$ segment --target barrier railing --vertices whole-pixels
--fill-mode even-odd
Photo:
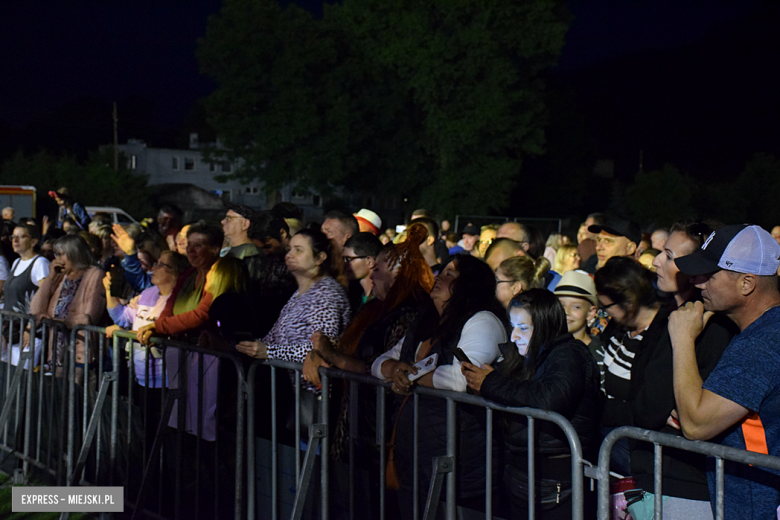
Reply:
[[[0,310],[0,328],[3,332],[0,395],[0,450],[13,455],[22,464],[16,482],[26,481],[35,468],[60,485],[109,485],[118,482],[117,471],[126,485],[126,503],[136,517],[177,518],[202,516],[202,499],[196,492],[189,503],[182,503],[183,487],[193,482],[197,491],[203,479],[214,485],[213,517],[256,518],[303,518],[305,509],[317,509],[318,519],[327,520],[334,510],[332,488],[330,447],[338,424],[331,413],[340,381],[344,385],[348,429],[346,433],[347,508],[342,516],[365,518],[367,511],[355,510],[359,501],[358,456],[359,423],[371,422],[375,460],[368,475],[378,496],[370,515],[384,520],[387,511],[386,486],[388,417],[387,384],[370,376],[321,367],[322,396],[315,403],[319,410],[307,433],[301,433],[305,404],[301,364],[275,360],[248,362],[237,355],[158,338],[151,341],[163,354],[155,361],[151,347],[143,350],[144,374],[137,375],[135,334],[117,330],[108,349],[104,328],[82,325],[68,331],[61,322],[44,319],[37,326],[32,316]],[[598,480],[598,519],[609,520],[609,461],[613,445],[624,436],[655,445],[655,518],[662,519],[662,454],[665,446],[716,458],[715,519],[723,519],[725,460],[780,471],[780,458],[627,426],[613,430],[602,443],[597,467],[587,467],[575,428],[561,415],[537,409],[504,407],[469,394],[416,387],[410,400],[413,416],[412,518],[434,519],[441,500],[448,520],[457,515],[456,481],[459,469],[457,412],[460,405],[485,410],[485,518],[494,517],[493,441],[494,412],[526,416],[528,432],[528,517],[536,518],[536,422],[550,421],[563,431],[571,455],[572,519],[584,518],[584,477]],[[221,361],[226,374],[235,374],[235,396],[217,398],[231,408],[235,399],[234,435],[222,438],[217,427],[211,440],[204,430],[204,416],[213,412],[204,400],[214,365],[218,368]],[[443,399],[446,412],[445,454],[432,460],[419,460],[421,398]],[[269,503],[258,504],[258,461],[265,453],[258,452],[256,418],[270,410],[270,462]],[[287,411],[279,399],[279,387],[292,372],[291,409],[295,412],[290,434],[281,432],[279,416]],[[280,486],[281,470],[294,465],[294,485]],[[420,464],[432,464],[431,482],[420,482]],[[75,341],[84,341],[83,364],[76,361]],[[295,495],[283,515],[283,488]],[[218,489],[228,471],[233,480],[226,491]],[[270,387],[268,392],[259,386],[259,371]],[[229,502],[219,505],[220,491],[230,494]],[[30,330],[28,348],[23,348],[25,329]],[[133,466],[137,451],[141,451],[140,468]],[[174,427],[168,427],[173,411],[178,411]],[[201,466],[214,470],[212,475],[201,474]],[[360,409],[366,403],[376,404],[372,411]],[[59,348],[62,333],[67,339],[67,347]],[[244,466],[245,434],[248,465]],[[159,367],[159,382],[151,381]],[[265,407],[259,392],[271,402]],[[183,467],[194,462],[191,473]],[[421,497],[421,484],[429,490]],[[319,474],[319,489],[313,488]]]
[[[46,376],[48,368],[44,366],[45,353],[49,347],[49,340],[61,332],[69,339],[69,333],[61,322],[43,319],[36,331],[35,317],[0,309],[0,319],[2,334],[2,363],[0,367],[0,375],[3,379],[1,394],[0,430],[2,434],[0,448],[22,462],[22,468],[14,471],[15,482],[24,484],[28,479],[32,468],[37,468],[64,484],[65,445],[67,421],[66,409],[67,387],[64,379],[56,382]]]
[[[421,387],[416,387],[413,400],[414,411],[413,500],[413,519],[418,520],[420,512],[418,444],[419,440],[418,421],[421,395],[445,399],[447,418],[446,455],[428,463],[434,464],[423,514],[424,519],[435,519],[441,487],[445,485],[445,515],[449,520],[456,517],[457,442],[458,430],[456,422],[457,404],[468,405],[484,408],[486,417],[485,476],[485,518],[493,518],[493,413],[496,411],[525,416],[528,421],[529,518],[535,518],[535,420],[552,422],[562,429],[569,444],[572,468],[572,519],[579,520],[583,518],[583,465],[582,450],[579,439],[572,425],[559,414],[536,409],[504,407],[469,394]],[[350,433],[347,437],[349,458],[349,519],[355,518],[355,491],[354,487],[356,423],[360,413],[358,407],[358,385],[374,387],[376,392],[376,418],[375,428],[379,462],[377,475],[379,502],[375,517],[385,519],[386,425],[386,390],[390,386],[374,377],[333,369],[320,368],[322,389],[330,388],[331,379],[340,379],[348,382]],[[248,416],[253,417],[256,405],[254,378],[259,366],[270,365],[272,377],[271,403],[272,415],[271,519],[278,519],[278,457],[276,388],[277,369],[293,370],[294,377],[296,412],[295,447],[299,445],[300,409],[301,375],[302,365],[276,360],[254,363],[249,372]],[[320,422],[312,425],[303,468],[300,461],[300,451],[296,449],[296,492],[291,518],[300,518],[311,478],[314,454],[320,449],[323,454],[328,453],[328,436],[332,434],[329,413],[330,392],[322,390],[320,405]],[[329,513],[329,457],[322,456],[320,472],[320,519],[327,520]],[[248,475],[248,518],[257,518],[254,465],[250,464]],[[248,430],[250,462],[254,457],[254,426],[250,420]]]
[[[716,520],[724,520],[724,480],[725,472],[724,461],[727,460],[780,471],[780,458],[702,441],[691,441],[679,436],[631,427],[621,427],[613,430],[607,435],[600,448],[598,467],[587,474],[598,480],[598,520],[610,520],[609,485],[609,466],[612,449],[617,441],[623,438],[629,438],[654,444],[654,512],[656,520],[662,520],[662,500],[663,496],[662,481],[662,447],[669,447],[713,457],[716,461],[716,504],[714,515]]]
[[[165,467],[165,441],[172,415],[176,411],[175,443],[168,443],[174,454],[174,472],[173,518],[203,518],[203,509],[213,506],[213,518],[226,518],[229,510],[233,510],[232,516],[238,520],[244,517],[244,477],[244,437],[246,430],[245,404],[247,391],[244,366],[236,354],[207,349],[186,343],[153,337],[149,348],[144,348],[145,384],[140,391],[146,432],[141,439],[143,458],[143,470],[137,496],[127,496],[126,503],[134,509],[133,519],[142,515],[165,517],[164,501],[170,497],[169,486],[162,480]],[[225,438],[218,421],[222,414],[217,403],[229,401],[217,395],[221,377],[231,373],[230,367],[235,368],[235,425],[233,438]],[[154,372],[151,347],[160,347],[162,351],[161,375],[166,384],[160,385],[160,418],[151,424],[147,408],[151,406],[150,374]],[[137,344],[133,333],[121,331],[114,333],[115,352],[121,350],[116,347],[122,340],[129,341],[128,384],[128,424],[133,405],[133,390],[139,391],[134,363]],[[157,476],[156,511],[146,510],[145,505],[155,472]],[[205,480],[205,485],[213,485],[213,504],[207,503],[198,491]],[[185,497],[182,491],[185,481],[191,483],[196,492]],[[231,478],[224,466],[226,458],[228,468],[232,470],[233,486],[226,486],[222,480]],[[200,473],[204,466],[213,470],[211,475]],[[126,440],[128,447],[133,440],[130,428]],[[155,428],[153,437],[147,434],[149,426]],[[185,468],[191,461],[191,472],[185,472]],[[195,503],[184,505],[185,498]],[[229,492],[226,500],[220,494]],[[226,364],[225,370],[219,369],[222,363]],[[188,460],[185,455],[193,456],[193,460]]]
[[[212,351],[188,344],[156,338],[152,341],[162,352],[179,352],[176,368],[165,366],[170,355],[162,356],[162,383],[153,396],[148,384],[152,360],[149,349],[144,349],[146,370],[140,381],[136,378],[134,361],[137,345],[134,332],[116,331],[109,350],[103,327],[81,325],[69,330],[59,321],[43,319],[36,330],[34,317],[0,310],[0,326],[3,333],[0,396],[0,448],[23,462],[23,469],[15,476],[19,484],[30,478],[30,466],[40,469],[58,485],[116,485],[119,470],[126,492],[125,502],[136,516],[167,518],[204,518],[199,507],[212,506],[214,518],[226,518],[225,511],[232,510],[235,519],[244,518],[244,453],[246,385],[243,365],[237,354]],[[219,428],[213,428],[213,442],[205,442],[204,415],[218,412],[204,407],[204,380],[212,375],[216,385],[218,364],[214,359],[224,362],[228,375],[234,369],[235,399],[227,399],[235,408],[235,427],[230,439],[219,438]],[[194,481],[196,489],[206,479],[214,486],[214,502],[222,499],[221,509],[197,495],[183,497],[182,484]],[[157,477],[156,510],[144,509],[145,491],[152,487],[152,474]],[[214,475],[204,475],[201,471],[202,456],[210,460]],[[163,469],[175,475],[175,493],[163,479]],[[139,436],[135,397],[139,399],[143,415],[141,422],[143,434]],[[28,334],[31,348],[24,350],[21,332],[26,328],[34,333]],[[159,397],[158,415],[143,413]],[[224,484],[224,472],[216,474],[227,466],[231,469],[230,484]],[[76,341],[82,341],[81,363],[76,361]],[[176,409],[181,412],[169,430],[169,418]],[[168,390],[169,375],[178,382]],[[123,406],[126,413],[124,425],[119,420]],[[135,462],[134,454],[141,451],[140,464]],[[132,470],[141,479],[127,479]],[[181,468],[192,461],[190,472]],[[124,471],[118,464],[122,454]],[[126,377],[127,386],[119,386]],[[127,347],[126,364],[124,343]]]

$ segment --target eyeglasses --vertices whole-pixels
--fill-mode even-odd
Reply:
[[[245,218],[245,217],[238,215],[239,216],[234,216],[226,215],[223,220],[225,220],[229,221],[232,219]]]
[[[344,263],[347,264],[351,263],[353,260],[360,259],[364,259],[368,257],[369,256],[344,256],[343,259]]]
[[[30,238],[30,235],[12,235],[10,236],[11,240],[21,240],[26,238]]]
[[[173,266],[166,264],[160,261],[158,261],[153,264],[153,265],[154,268],[163,267],[173,270]]]
[[[507,283],[516,283],[516,280],[501,280],[496,277],[496,284]]]
[[[619,301],[616,301],[612,303],[607,305],[606,305],[599,303],[599,311],[604,312],[605,312],[611,307],[618,304],[623,303]]]

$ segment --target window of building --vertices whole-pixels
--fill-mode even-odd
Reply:
[[[245,189],[245,193],[248,194],[252,194],[254,195],[259,194],[259,188],[256,186],[246,186]]]
[[[231,172],[232,170],[232,166],[230,162],[228,161],[223,161],[222,164],[222,172]]]
[[[172,169],[175,170],[179,170],[179,158],[174,156],[173,158],[172,156]]]
[[[215,163],[211,163],[210,162],[209,167],[210,172],[216,172],[217,170],[217,166]]]
[[[195,168],[195,161],[193,158],[185,157],[184,160],[184,169],[190,171],[194,170]]]
[[[137,159],[136,155],[131,155],[128,160],[128,169],[135,170],[137,166]]]

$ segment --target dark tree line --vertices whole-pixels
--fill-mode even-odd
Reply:
[[[199,41],[198,54],[202,71],[215,79],[218,88],[205,100],[209,121],[228,151],[212,150],[212,155],[244,160],[239,178],[259,178],[270,191],[288,183],[328,195],[342,187],[382,196],[394,193],[443,214],[478,213],[505,210],[510,192],[522,173],[523,158],[544,152],[546,115],[544,71],[557,62],[570,18],[561,1],[551,0],[502,1],[451,0],[411,1],[350,0],[326,6],[321,20],[293,5],[282,9],[275,0],[227,0],[220,12],[210,18],[205,37]]]

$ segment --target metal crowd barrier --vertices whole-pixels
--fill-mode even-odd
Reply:
[[[441,488],[446,477],[445,517],[449,520],[456,519],[457,426],[456,413],[458,403],[484,407],[487,427],[485,451],[486,455],[485,518],[493,518],[492,475],[493,459],[493,413],[497,411],[526,416],[528,421],[529,519],[536,519],[535,502],[535,426],[537,420],[550,421],[562,429],[569,444],[572,468],[572,519],[579,520],[583,518],[584,478],[583,465],[588,463],[583,459],[580,441],[571,423],[557,413],[530,408],[515,408],[505,407],[468,394],[420,387],[414,389],[414,467],[413,500],[414,520],[418,520],[420,511],[419,482],[419,464],[433,464],[434,468],[423,515],[424,520],[435,519]],[[373,387],[376,392],[376,443],[379,448],[379,510],[371,513],[374,518],[385,519],[386,423],[386,391],[389,385],[373,377],[334,369],[320,368],[322,388],[320,407],[320,423],[312,425],[304,462],[300,461],[300,450],[296,450],[296,494],[290,518],[300,520],[313,472],[313,461],[318,449],[324,454],[328,453],[328,436],[333,433],[329,423],[330,393],[324,390],[330,388],[332,378],[348,381],[350,426],[349,445],[349,505],[348,518],[355,518],[355,469],[354,450],[359,386]],[[278,451],[275,383],[279,369],[283,369],[283,377],[287,377],[286,370],[293,370],[296,402],[296,447],[300,420],[301,385],[301,364],[275,360],[254,363],[249,371],[248,417],[253,417],[257,405],[254,393],[254,381],[256,370],[263,364],[270,365],[272,377],[271,404],[272,416],[271,519],[279,519]],[[418,461],[418,426],[419,396],[432,396],[446,400],[447,420],[446,456],[430,461]],[[327,520],[330,514],[329,497],[330,480],[327,455],[320,458],[320,520]],[[259,518],[256,503],[254,464],[249,463],[248,471],[248,519]],[[255,458],[253,421],[248,422],[249,449],[248,455],[250,462]]]
[[[598,520],[610,520],[609,467],[612,448],[620,438],[628,438],[652,443],[654,447],[654,514],[656,520],[663,519],[662,504],[662,459],[663,447],[669,447],[713,457],[716,461],[716,495],[715,520],[724,520],[724,482],[725,470],[724,461],[727,460],[780,471],[780,457],[757,453],[702,441],[692,441],[679,436],[633,427],[619,427],[610,432],[602,443],[599,454],[599,465],[591,471],[586,469],[587,475],[598,480]]]
[[[28,482],[34,470],[56,485],[126,485],[125,502],[135,518],[201,518],[201,494],[188,495],[184,503],[182,487],[193,482],[197,492],[203,480],[213,479],[214,518],[254,519],[287,517],[298,520],[306,515],[326,520],[332,515],[330,441],[334,431],[330,413],[334,381],[342,381],[349,399],[347,444],[348,498],[346,518],[366,517],[368,512],[356,510],[357,457],[355,449],[361,392],[374,392],[376,401],[375,438],[378,459],[378,503],[369,516],[385,519],[386,513],[387,384],[372,377],[334,369],[320,368],[322,387],[319,420],[310,426],[308,436],[300,434],[302,402],[301,364],[275,360],[249,362],[233,353],[221,352],[159,338],[151,341],[165,353],[161,358],[163,382],[154,389],[149,376],[154,361],[149,349],[144,349],[144,385],[136,381],[133,332],[115,331],[110,350],[102,327],[78,326],[69,330],[56,320],[41,320],[27,350],[18,348],[24,329],[36,330],[34,317],[0,309],[0,328],[3,332],[0,369],[0,451],[15,458],[21,466],[14,474],[16,484]],[[528,422],[528,518],[535,519],[535,429],[538,420],[553,422],[564,432],[571,451],[572,519],[581,520],[584,514],[584,477],[598,480],[598,519],[609,520],[609,464],[612,447],[623,437],[654,443],[655,465],[655,519],[662,519],[662,447],[671,447],[716,458],[716,519],[723,519],[725,459],[780,471],[780,458],[632,427],[615,428],[603,441],[596,468],[584,460],[578,435],[571,424],[559,414],[536,409],[504,407],[469,394],[416,387],[410,403],[414,406],[413,519],[435,519],[443,486],[445,518],[456,519],[457,435],[456,415],[458,404],[484,408],[486,429],[484,517],[493,518],[493,432],[495,411],[525,416]],[[235,434],[230,438],[216,426],[214,442],[204,441],[204,381],[209,368],[204,355],[218,359],[229,375],[235,367]],[[419,460],[418,451],[420,395],[446,400],[446,454],[431,461]],[[258,460],[267,453],[258,453],[254,417],[270,406],[270,504],[258,504]],[[291,371],[293,376],[295,422],[291,448],[280,440],[277,382]],[[178,413],[175,428],[168,427],[175,402],[187,410],[196,398],[195,433],[187,433],[186,413]],[[433,464],[427,497],[419,497],[419,464]],[[75,355],[76,337],[83,337],[87,361],[91,350],[96,348],[95,362],[77,365]],[[256,385],[259,370],[270,370],[270,390],[258,389],[271,403],[259,402]],[[294,481],[285,490],[280,483],[280,471],[294,464]],[[61,353],[51,341],[60,333],[67,335],[69,345]],[[293,494],[289,510],[282,515],[282,490]],[[221,481],[230,489],[227,503],[219,505]],[[200,474],[205,460],[211,461],[212,475]],[[197,378],[197,396],[191,395],[191,377]],[[175,366],[169,366],[168,353],[178,352]],[[232,407],[226,396],[217,396],[217,402]],[[123,362],[126,342],[129,363]],[[245,434],[247,463],[243,460]],[[50,348],[55,357],[47,364]],[[319,490],[313,485],[319,474]]]
[[[213,480],[213,518],[225,518],[228,510],[236,519],[245,518],[244,477],[244,449],[246,386],[243,365],[237,354],[220,352],[154,337],[152,343],[167,352],[180,352],[178,367],[166,367],[166,355],[161,357],[165,384],[158,390],[160,417],[148,425],[146,408],[152,404],[149,387],[150,349],[145,349],[145,385],[140,385],[134,373],[135,334],[117,330],[108,350],[104,327],[82,326],[69,330],[59,321],[44,319],[31,337],[31,346],[39,338],[40,357],[33,365],[35,349],[17,349],[19,359],[12,362],[11,348],[25,326],[35,331],[35,317],[0,310],[0,326],[10,341],[3,340],[0,395],[0,449],[20,460],[23,468],[14,471],[16,483],[27,483],[32,476],[32,468],[39,469],[38,479],[57,485],[125,485],[126,510],[133,510],[133,518],[205,518],[201,510],[206,504],[199,494],[183,496],[182,485],[193,482],[197,491],[202,480]],[[203,442],[204,407],[203,402],[204,375],[209,369],[220,370],[216,359],[235,370],[235,430],[232,439],[222,439],[215,422],[215,442]],[[77,336],[84,340],[84,359],[88,361],[92,350],[95,362],[76,364],[75,345]],[[197,400],[194,414],[195,432],[186,433],[189,400]],[[57,333],[66,334],[67,346],[60,353],[55,346]],[[201,474],[202,458],[208,455],[214,475]],[[177,399],[179,404],[176,427],[168,428],[168,422]],[[157,502],[156,508],[145,508],[154,485]],[[169,372],[179,379],[177,388],[168,389]],[[139,423],[137,412],[134,396],[138,396],[143,415]],[[226,471],[219,471],[232,465],[229,483],[224,485]],[[154,435],[134,434],[150,428]],[[204,355],[211,357],[211,367],[205,366]],[[163,481],[163,470],[175,475]],[[235,449],[226,454],[219,451],[226,446]],[[128,349],[128,364],[124,360],[125,342]],[[213,454],[206,454],[206,443],[213,449]],[[134,466],[138,479],[130,478]],[[197,378],[195,385],[188,384],[188,379]],[[197,396],[190,395],[193,387],[197,387]],[[50,347],[54,357],[47,363]],[[120,412],[125,421],[120,426]]]
[[[22,467],[13,469],[14,483],[24,483],[29,479],[32,468],[36,468],[60,484],[64,483],[64,466],[66,461],[62,455],[67,449],[65,442],[67,430],[66,399],[67,387],[64,380],[54,381],[47,374],[44,362],[49,345],[48,338],[61,331],[69,339],[69,332],[62,323],[51,320],[43,320],[37,331],[28,334],[29,341],[27,349],[22,347],[25,330],[36,331],[35,317],[0,309],[0,328],[3,332],[0,372],[3,382],[0,392],[2,407],[0,414],[0,430],[2,434],[0,450],[21,461]]]

